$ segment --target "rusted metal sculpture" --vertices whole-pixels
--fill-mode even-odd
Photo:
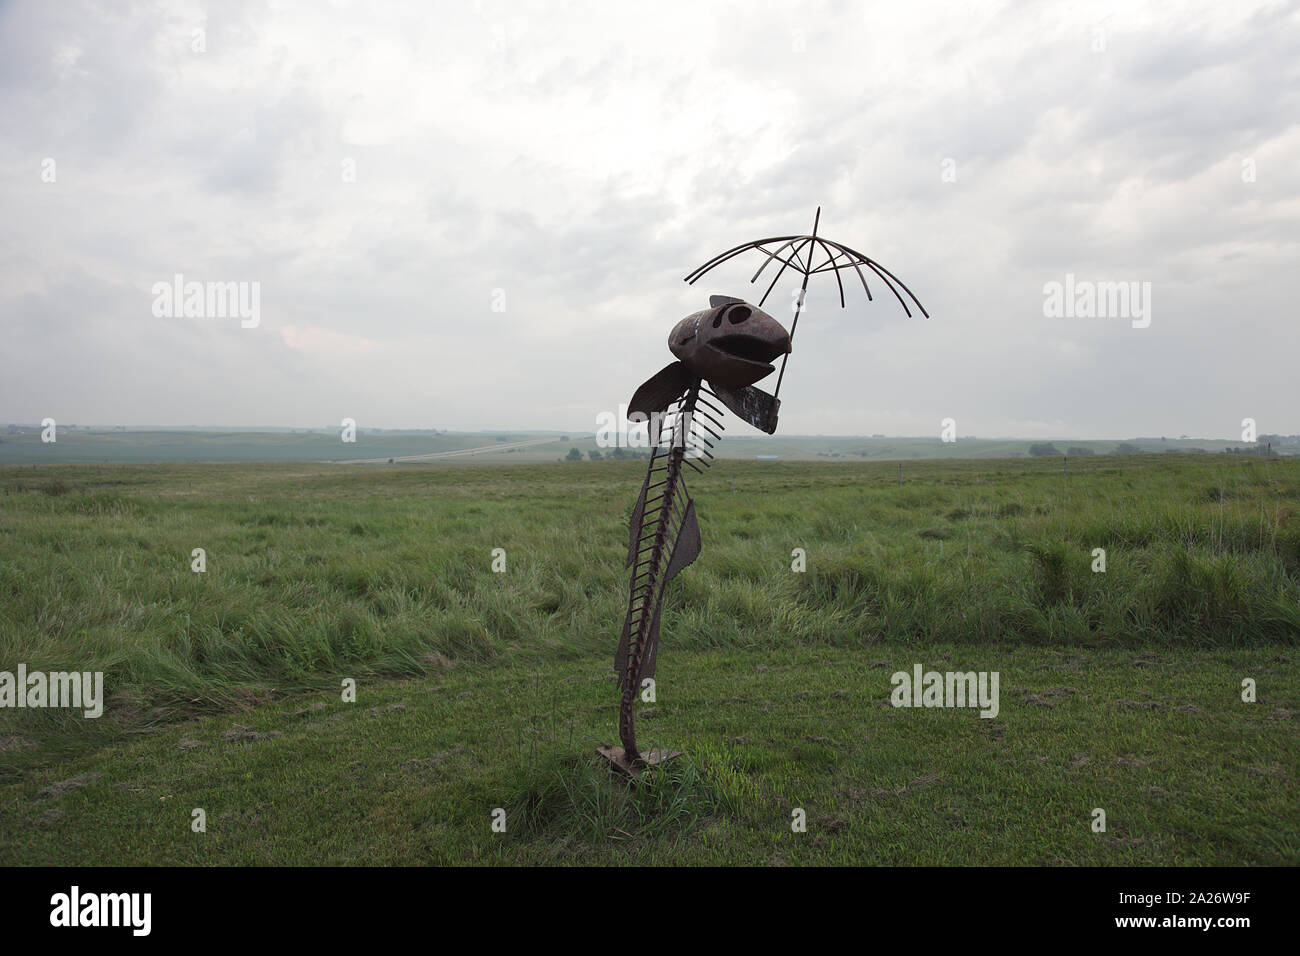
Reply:
[[[774,318],[736,298],[713,296],[709,308],[679,321],[669,336],[669,348],[680,359],[664,368],[636,390],[629,407],[630,420],[647,420],[655,442],[650,464],[632,514],[627,564],[632,570],[631,595],[615,663],[622,693],[619,717],[621,747],[601,746],[600,751],[616,768],[632,774],[644,763],[657,764],[676,755],[657,750],[642,755],[635,743],[633,708],[637,691],[655,672],[663,594],[667,583],[699,555],[702,543],[693,503],[685,484],[684,469],[708,466],[714,441],[720,439],[722,411],[704,396],[711,396],[769,434],[775,430],[778,402],[751,384],[774,371],[771,361],[790,351],[790,335]]]
[[[627,562],[631,575],[629,604],[614,664],[621,690],[619,721],[621,747],[605,745],[597,750],[618,770],[633,775],[678,754],[657,749],[641,754],[635,742],[634,707],[637,692],[655,672],[663,597],[667,583],[700,555],[701,539],[693,501],[686,487],[684,467],[700,472],[711,463],[713,443],[721,438],[723,411],[708,399],[714,399],[750,424],[771,435],[776,429],[780,403],[777,396],[811,275],[834,271],[845,306],[841,269],[855,268],[870,301],[871,293],[863,268],[881,278],[912,316],[898,289],[906,293],[925,316],[929,316],[911,291],[882,266],[858,252],[816,235],[821,209],[817,210],[812,235],[776,237],[744,244],[715,257],[685,278],[692,284],[713,268],[752,249],[767,257],[750,281],[754,283],[773,260],[782,264],[757,306],[729,296],[711,296],[709,309],[695,313],[677,323],[669,335],[669,349],[678,358],[637,388],[628,408],[629,420],[648,421],[654,444],[649,467],[632,514]],[[788,267],[804,275],[790,332],[760,308]],[[775,394],[766,393],[753,385],[776,369],[771,363],[779,356],[783,360]],[[819,248],[826,259],[814,265],[814,256]]]

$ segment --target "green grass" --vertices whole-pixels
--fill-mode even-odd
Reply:
[[[369,467],[298,464],[51,466],[0,469],[0,669],[104,670],[109,702],[98,722],[59,711],[0,710],[0,862],[612,862],[631,856],[644,862],[1300,863],[1296,714],[1300,709],[1300,461],[1162,455],[1072,458],[1068,478],[1052,460],[910,462],[899,485],[897,465],[725,461],[689,483],[701,517],[704,553],[668,590],[658,702],[641,706],[641,742],[687,753],[634,791],[613,783],[591,754],[615,737],[615,691],[608,672],[626,603],[626,521],[645,463]],[[1001,671],[1002,713],[992,721],[968,711],[890,709],[888,676],[912,666]],[[190,833],[190,809],[208,810],[208,833]],[[1242,678],[1259,681],[1259,703],[1240,702]],[[1107,809],[1109,832],[1090,832],[1091,808]],[[359,681],[359,703],[339,701],[343,678]],[[790,832],[792,808],[807,810],[808,833]],[[192,548],[207,550],[207,572],[190,571]],[[492,573],[492,548],[506,549],[507,572]],[[507,833],[490,831],[494,807],[506,810]],[[792,549],[805,549],[807,572],[791,572]],[[1093,573],[1093,549],[1106,549],[1106,572]]]
[[[0,863],[321,864],[585,863],[1234,865],[1300,863],[1295,770],[1300,761],[1297,653],[1265,650],[1146,652],[932,647],[919,654],[894,648],[859,654],[831,648],[665,653],[653,717],[640,719],[643,746],[668,745],[686,751],[646,787],[627,789],[593,755],[616,731],[614,686],[601,662],[571,662],[546,669],[461,667],[411,682],[362,683],[355,705],[326,694],[118,737],[82,754],[53,761],[33,749],[15,749],[0,797]],[[890,673],[918,663],[944,669],[1000,669],[1002,713],[988,721],[971,711],[888,707]],[[1261,701],[1242,704],[1238,688],[1243,675],[1259,681]],[[207,813],[207,833],[190,831],[192,810]],[[1092,832],[1092,810],[1106,810],[1107,832]],[[806,813],[806,833],[790,829],[796,807]],[[505,833],[491,830],[496,808],[505,810]]]

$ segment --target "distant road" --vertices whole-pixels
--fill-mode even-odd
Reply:
[[[550,437],[514,442],[496,442],[490,445],[479,446],[471,448],[409,456],[397,456],[363,459],[336,460],[330,463],[337,464],[356,464],[400,462],[429,460],[476,454],[559,442],[560,438]]]

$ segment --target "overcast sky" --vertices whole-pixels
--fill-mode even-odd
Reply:
[[[781,434],[935,434],[950,416],[959,435],[1096,438],[1147,435],[1237,437],[1246,416],[1263,432],[1300,433],[1300,19],[1296,3],[655,3],[0,2],[0,422],[316,426],[354,418],[360,426],[588,430],[669,360],[667,331],[715,292],[757,300],[750,257],[686,286],[682,277],[714,254],[751,239],[808,232],[820,204],[821,234],[863,251],[904,279],[932,315],[910,319],[879,283],[841,310],[831,277],[815,277],[782,388]],[[186,281],[258,283],[257,326],[238,317],[160,315],[156,284]],[[1146,316],[1047,316],[1047,285],[1149,282]],[[793,281],[781,281],[768,310],[788,322]],[[754,433],[730,416],[733,434]]]

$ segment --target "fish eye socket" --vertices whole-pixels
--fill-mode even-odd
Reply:
[[[731,324],[738,324],[748,319],[752,313],[748,307],[740,305],[730,310],[728,314],[728,319]]]

